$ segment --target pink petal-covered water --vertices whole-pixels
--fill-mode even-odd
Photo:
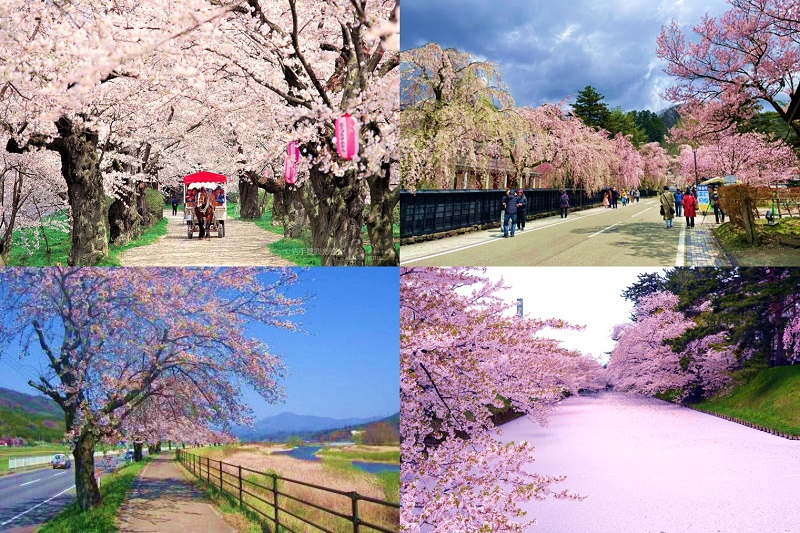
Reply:
[[[542,474],[567,475],[560,487],[588,497],[582,501],[548,499],[524,504],[525,509],[538,521],[529,531],[553,532],[667,532],[800,532],[800,508],[797,488],[800,484],[800,441],[788,440],[656,399],[619,393],[603,393],[595,395],[566,398],[554,409],[547,428],[523,418],[503,425],[502,441],[527,440],[535,447],[530,471]]]

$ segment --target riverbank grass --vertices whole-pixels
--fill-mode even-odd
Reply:
[[[726,415],[773,429],[792,435],[800,435],[800,365],[763,369],[751,380],[728,393],[717,396],[697,404],[698,408]]]
[[[148,457],[141,461],[124,467],[114,473],[102,477],[100,488],[102,499],[101,505],[86,512],[81,512],[76,502],[72,503],[61,512],[38,529],[36,533],[102,533],[119,531],[117,519],[121,505],[125,500],[132,484],[145,466],[152,459]]]

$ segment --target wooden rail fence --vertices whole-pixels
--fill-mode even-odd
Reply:
[[[240,507],[251,510],[270,522],[276,531],[297,532],[289,526],[301,522],[305,531],[309,531],[306,526],[328,533],[338,533],[351,530],[355,533],[377,532],[392,533],[399,531],[399,504],[361,495],[356,492],[343,491],[263,472],[197,455],[177,449],[177,460],[202,482],[223,492],[238,501]],[[343,499],[340,509],[331,509],[300,497],[296,491],[287,491],[291,487],[304,487]],[[312,517],[302,515],[307,508],[315,509],[332,518],[324,524],[313,521]],[[373,514],[382,518],[380,524],[370,522],[362,517],[365,505],[378,510]],[[346,507],[349,512],[342,512],[341,507]]]

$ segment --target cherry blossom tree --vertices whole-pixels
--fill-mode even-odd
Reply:
[[[736,119],[748,116],[759,102],[767,102],[794,131],[800,132],[798,80],[800,17],[797,13],[797,3],[793,0],[728,0],[732,8],[717,19],[706,15],[693,27],[691,36],[687,36],[676,21],[663,27],[657,41],[656,55],[667,62],[666,73],[676,78],[676,83],[666,91],[666,97],[674,102],[709,106],[719,123],[729,127]]]
[[[262,338],[249,332],[252,323],[270,327],[296,329],[292,317],[300,311],[302,301],[285,296],[285,290],[297,277],[292,270],[138,269],[82,269],[60,268],[8,269],[0,272],[4,320],[0,334],[2,351],[41,357],[46,362],[38,379],[28,383],[55,401],[64,410],[67,435],[74,449],[76,486],[79,506],[84,510],[98,504],[100,497],[94,476],[93,459],[94,446],[105,437],[113,438],[130,416],[147,402],[156,402],[160,409],[175,408],[178,415],[167,413],[168,420],[190,420],[223,425],[247,420],[248,412],[235,379],[245,381],[268,401],[280,400],[283,392],[277,382],[284,370],[281,359],[269,351]],[[130,422],[147,418],[141,413]]]
[[[583,355],[561,348],[559,342],[539,335],[542,329],[572,327],[558,320],[543,321],[512,316],[510,306],[499,296],[503,282],[491,283],[478,271],[467,269],[401,269],[400,309],[401,325],[400,357],[401,391],[401,475],[402,489],[401,528],[405,531],[419,531],[431,526],[442,531],[523,531],[529,523],[515,502],[548,497],[573,497],[564,492],[556,493],[550,486],[564,478],[532,473],[524,467],[532,461],[532,446],[526,442],[501,444],[496,438],[500,431],[493,420],[495,413],[512,408],[544,424],[548,406],[593,381],[600,368],[596,363],[589,365]]]
[[[697,324],[695,320],[678,310],[679,296],[666,291],[660,291],[639,298],[634,322],[616,326],[612,334],[613,339],[617,342],[611,354],[608,366],[608,380],[618,390],[633,391],[648,395],[669,394],[676,401],[684,400],[691,393],[709,394],[718,390],[730,381],[730,373],[738,361],[726,330],[713,332],[691,341],[684,348],[676,350],[671,343]],[[697,311],[701,313],[711,307],[706,301]]]
[[[657,190],[666,185],[670,175],[669,172],[671,159],[664,148],[658,143],[655,142],[642,145],[640,149],[640,153],[642,160],[642,172],[641,185],[651,189]]]

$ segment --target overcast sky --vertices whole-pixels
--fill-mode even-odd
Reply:
[[[526,316],[537,318],[555,318],[564,320],[574,325],[582,325],[586,328],[581,331],[557,330],[546,330],[546,337],[562,340],[564,347],[577,350],[590,355],[603,362],[608,361],[606,353],[611,351],[615,344],[610,336],[613,326],[629,321],[632,304],[621,297],[621,292],[636,282],[639,274],[645,272],[662,272],[662,268],[594,267],[500,267],[487,269],[487,275],[492,279],[502,278],[511,288],[506,293],[510,303],[515,304],[517,298],[523,298],[523,311]]]
[[[401,49],[408,49],[433,41],[445,48],[454,47],[500,64],[502,76],[519,106],[536,106],[546,103],[556,103],[575,94],[588,85],[592,85],[612,108],[618,106],[625,111],[649,109],[656,112],[671,105],[659,98],[659,92],[672,83],[662,71],[664,65],[655,55],[656,42],[661,26],[675,20],[687,29],[699,22],[704,11],[716,17],[731,7],[723,0],[575,0],[568,2],[553,0],[509,0],[492,2],[483,0],[404,0],[402,7]]]

